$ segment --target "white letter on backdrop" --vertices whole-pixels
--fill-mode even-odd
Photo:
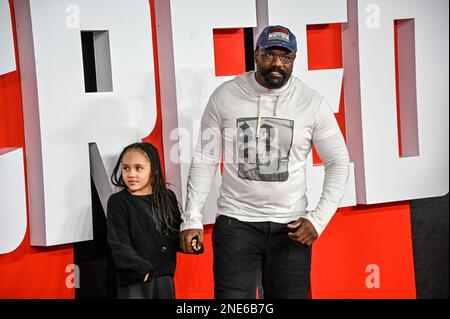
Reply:
[[[5,254],[14,251],[22,242],[26,232],[27,221],[26,206],[25,177],[24,171],[23,152],[21,148],[15,149],[4,148],[0,150],[0,254]]]
[[[149,0],[105,1],[76,0],[80,29],[66,24],[72,2],[68,0],[55,1],[49,0],[16,0],[15,5],[18,30],[26,136],[29,179],[31,244],[47,246],[93,239],[92,224],[89,155],[89,143],[97,143],[109,175],[119,152],[127,144],[141,140],[152,131],[156,118],[156,104],[151,22]],[[112,87],[111,92],[85,93],[82,47],[80,34],[82,30],[87,31],[108,31],[109,39],[99,37],[102,47],[95,52],[97,66],[108,60],[100,58],[97,54],[109,46],[111,71],[109,77]],[[102,77],[108,78],[108,74],[101,73]]]
[[[347,123],[348,131],[353,133],[348,140],[351,154],[356,163],[357,176],[358,204],[373,204],[441,196],[448,193],[449,181],[449,90],[449,60],[448,1],[442,0],[349,0],[350,24],[344,35],[344,62],[346,73],[346,105],[349,117]],[[403,156],[399,152],[399,132],[397,109],[395,45],[394,26],[395,20],[410,21],[398,27],[399,67],[400,109]],[[378,29],[366,24],[368,7],[379,7],[380,20]]]

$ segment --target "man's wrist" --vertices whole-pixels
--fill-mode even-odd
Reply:
[[[203,224],[201,222],[197,222],[189,221],[191,222],[186,222],[181,224],[180,228],[180,232],[187,230],[194,229],[203,230]]]

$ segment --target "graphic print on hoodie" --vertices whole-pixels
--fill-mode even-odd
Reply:
[[[237,124],[238,132],[237,136],[238,156],[238,176],[243,179],[268,182],[283,182],[288,180],[289,176],[289,157],[293,139],[293,135],[294,121],[284,119],[263,117],[259,129],[259,136],[257,136],[258,128],[258,118],[253,117],[251,118],[241,118],[237,119]]]

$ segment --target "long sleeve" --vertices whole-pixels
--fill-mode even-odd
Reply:
[[[108,202],[107,209],[108,212],[107,217],[107,238],[115,264],[120,269],[133,272],[143,281],[146,274],[152,272],[154,268],[153,265],[138,255],[133,247],[130,237],[128,227],[128,220],[125,207],[120,200],[111,197]]]
[[[175,226],[177,230],[177,239],[179,235],[179,231],[181,223],[181,215],[182,210],[180,205],[174,192],[170,190],[169,189],[169,194],[171,203],[172,205],[174,217],[176,222],[175,221]],[[182,251],[179,240],[175,240],[175,249],[178,253]]]
[[[203,229],[202,218],[202,211],[216,174],[222,152],[222,137],[221,124],[216,107],[211,97],[202,116],[199,140],[194,152],[188,177],[186,207],[185,211],[182,215],[181,231],[187,229]]]
[[[321,235],[335,213],[345,193],[348,180],[349,170],[349,154],[345,142],[334,115],[327,103],[323,100],[320,106],[317,114],[316,123],[313,134],[313,143],[320,157],[324,163],[325,173],[322,194],[316,208],[305,217],[312,223],[319,235]]]

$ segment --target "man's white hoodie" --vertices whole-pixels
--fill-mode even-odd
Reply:
[[[181,230],[190,229],[202,229],[202,210],[215,176],[220,160],[224,163],[222,181],[218,201],[218,214],[230,216],[242,221],[251,222],[269,221],[279,223],[289,223],[303,216],[312,223],[320,236],[334,214],[345,192],[349,169],[349,157],[345,142],[332,111],[323,97],[303,83],[300,79],[293,76],[283,88],[271,90],[263,87],[256,81],[254,72],[247,72],[219,86],[211,96],[202,117],[201,124],[201,138],[194,152],[188,179],[186,209],[182,216]],[[306,181],[306,161],[313,144],[325,165],[325,176],[322,195],[316,209],[307,212]]]

